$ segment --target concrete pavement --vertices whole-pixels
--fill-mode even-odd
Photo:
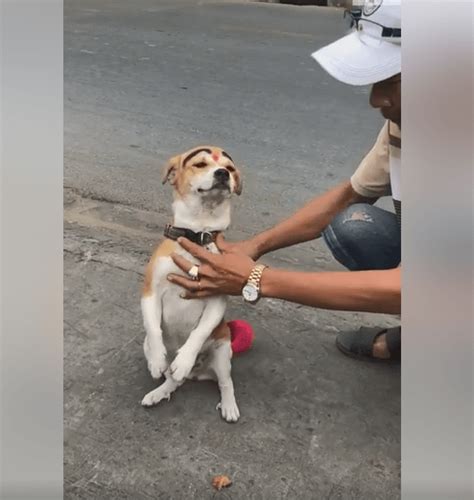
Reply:
[[[141,349],[143,331],[139,303],[143,267],[169,217],[170,192],[159,183],[161,165],[171,155],[203,142],[224,146],[243,167],[244,193],[237,201],[229,238],[241,238],[271,225],[314,195],[347,177],[374,140],[382,120],[367,105],[368,89],[338,85],[309,56],[310,52],[340,35],[340,10],[244,2],[121,0],[65,2],[65,301],[65,496],[70,499],[213,498],[399,499],[400,449],[400,368],[361,363],[342,357],[334,346],[334,336],[340,330],[366,324],[396,324],[396,319],[384,316],[321,311],[266,299],[255,308],[244,306],[239,299],[231,299],[228,317],[251,320],[258,336],[253,350],[234,361],[234,380],[242,417],[237,425],[223,423],[214,409],[219,397],[212,382],[187,383],[168,402],[148,411],[139,406],[140,398],[154,386],[145,365]],[[326,270],[339,269],[320,240],[269,255],[265,262],[282,267]],[[228,474],[235,484],[217,494],[209,485],[214,474]]]

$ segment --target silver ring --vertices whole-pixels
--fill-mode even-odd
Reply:
[[[193,280],[197,280],[199,276],[199,266],[197,265],[193,265],[188,272],[188,274]]]

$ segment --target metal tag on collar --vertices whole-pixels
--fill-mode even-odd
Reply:
[[[201,246],[205,246],[209,244],[213,241],[213,236],[211,232],[207,231],[204,231],[200,233],[200,244]]]
[[[168,238],[172,239],[172,225],[170,224],[166,224],[164,231],[164,236]]]

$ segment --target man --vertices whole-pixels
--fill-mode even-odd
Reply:
[[[400,3],[392,0],[367,0],[358,10],[347,13],[353,29],[347,36],[315,52],[312,57],[334,78],[351,85],[372,85],[370,105],[380,110],[387,121],[379,134],[375,144],[350,179],[314,199],[286,220],[246,241],[227,243],[219,235],[216,242],[223,253],[215,256],[187,240],[178,240],[182,246],[201,261],[198,280],[170,274],[169,279],[185,288],[185,298],[203,297],[216,294],[243,295],[245,300],[255,303],[260,297],[273,297],[319,308],[399,314],[401,305],[400,229],[401,217],[400,175],[401,79],[401,42]],[[336,259],[352,272],[298,272],[258,266],[255,261],[266,253],[322,236]],[[339,334],[335,342],[341,351],[354,357],[376,360],[400,360],[401,329],[363,328]],[[396,214],[372,206],[378,199],[391,193],[394,202]],[[187,273],[192,265],[182,257],[174,256],[175,263]]]

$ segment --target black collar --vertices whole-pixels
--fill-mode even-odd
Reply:
[[[164,236],[172,240],[176,240],[180,237],[184,237],[193,242],[201,246],[206,246],[215,241],[219,231],[214,231],[210,232],[208,231],[196,232],[190,229],[177,227],[167,224],[164,231]]]

